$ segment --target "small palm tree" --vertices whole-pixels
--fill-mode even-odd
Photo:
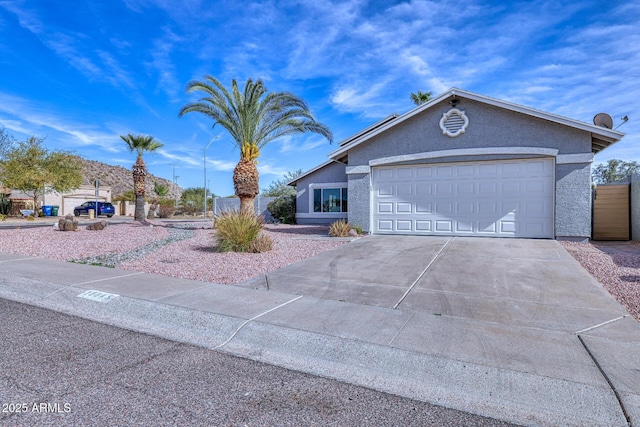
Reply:
[[[433,92],[427,92],[417,91],[417,93],[411,93],[411,99],[414,103],[414,104],[419,106],[429,101],[431,97],[432,93]]]
[[[153,136],[141,135],[134,136],[130,134],[124,136],[119,136],[125,141],[130,152],[137,151],[137,159],[132,168],[134,186],[134,190],[136,197],[136,201],[134,219],[137,221],[145,221],[144,205],[145,187],[145,180],[147,173],[147,169],[142,157],[144,152],[152,152],[163,146],[163,144],[155,140]]]
[[[169,187],[165,185],[155,181],[154,186],[154,191],[158,197],[163,198],[167,196],[169,192]]]
[[[259,176],[256,165],[261,149],[269,142],[283,136],[308,132],[318,133],[332,142],[332,134],[327,126],[316,121],[305,102],[290,92],[272,92],[268,94],[261,80],[255,81],[248,79],[241,94],[235,79],[231,82],[231,91],[227,90],[216,78],[206,75],[203,81],[190,81],[187,86],[187,93],[201,92],[205,95],[197,102],[188,103],[181,109],[179,116],[192,112],[202,113],[227,130],[240,150],[240,160],[234,170],[233,177],[235,193],[240,199],[241,212],[254,212],[253,202],[259,191]]]

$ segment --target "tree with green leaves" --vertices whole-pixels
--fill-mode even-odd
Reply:
[[[241,211],[254,212],[254,198],[259,194],[259,176],[256,164],[262,148],[268,143],[282,136],[313,132],[323,136],[332,142],[332,134],[327,126],[316,121],[305,102],[294,94],[287,92],[274,92],[268,93],[261,80],[255,81],[248,79],[242,94],[235,79],[231,83],[231,90],[226,89],[220,81],[208,74],[203,81],[190,81],[187,86],[187,93],[200,92],[204,95],[198,101],[189,103],[180,110],[179,117],[191,112],[197,112],[205,115],[213,120],[214,125],[219,124],[229,132],[240,152],[240,160],[234,170],[233,179],[235,193],[240,199]]]
[[[204,204],[205,188],[201,187],[191,187],[183,190],[181,197],[181,203],[184,209],[190,213],[201,212]],[[213,206],[213,197],[216,197],[211,192],[207,192],[207,203],[209,206]]]
[[[36,207],[39,198],[48,193],[55,192],[63,193],[80,187],[82,183],[82,163],[78,157],[68,152],[62,151],[50,151],[43,145],[43,139],[31,137],[23,142],[17,142],[4,154],[4,158],[0,162],[0,181],[5,187],[19,190],[31,196]]]
[[[592,173],[593,181],[598,184],[602,184],[625,180],[626,179],[633,174],[636,174],[640,172],[640,165],[635,161],[625,161],[617,159],[610,159],[604,164],[600,164],[593,168]]]
[[[122,140],[126,143],[130,152],[137,151],[137,159],[132,168],[134,191],[136,195],[136,201],[134,217],[135,221],[145,221],[144,205],[145,189],[145,181],[147,173],[146,165],[143,160],[143,154],[146,152],[152,152],[162,147],[164,144],[156,141],[154,137],[147,135],[133,135],[129,134],[125,136],[120,136]]]
[[[432,92],[427,92],[417,91],[417,93],[411,93],[411,99],[415,105],[419,106],[427,102],[431,99]]]
[[[294,179],[298,177],[303,173],[302,169],[294,171],[290,171],[285,174],[283,179],[280,179],[272,182],[267,188],[262,190],[262,196],[266,197],[296,196],[296,192],[295,188],[286,184]]]
[[[0,130],[0,159],[4,158],[9,151],[15,146],[16,142],[15,138],[10,134],[6,130],[3,126]]]

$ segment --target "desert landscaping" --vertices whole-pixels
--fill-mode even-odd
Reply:
[[[136,222],[115,223],[100,231],[87,230],[86,225],[80,226],[76,232],[62,232],[51,226],[31,228],[19,228],[24,221],[12,222],[13,227],[0,231],[0,251],[28,256],[102,266],[222,284],[237,284],[347,243],[347,241],[328,237],[328,227],[275,224],[265,224],[263,232],[273,240],[273,249],[262,253],[218,252],[214,249],[215,239],[211,221],[183,221],[163,222],[155,220],[145,224]],[[637,242],[623,243],[613,245],[602,242],[581,243],[559,242],[620,304],[640,321],[640,253]]]

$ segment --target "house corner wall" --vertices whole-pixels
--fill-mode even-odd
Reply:
[[[348,174],[348,181],[349,202],[348,215],[348,222],[353,226],[360,226],[364,232],[371,232],[370,215],[370,173],[364,173],[362,174]]]
[[[592,198],[591,191],[591,163],[579,163],[577,164],[556,164],[555,218],[555,232],[556,238],[584,238],[589,239],[591,235]]]

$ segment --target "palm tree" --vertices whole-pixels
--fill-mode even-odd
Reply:
[[[411,99],[414,103],[414,104],[419,106],[429,101],[431,97],[432,93],[433,92],[427,92],[417,91],[417,93],[411,93]]]
[[[169,192],[169,187],[165,185],[155,181],[154,186],[154,191],[158,197],[163,198],[167,196]]]
[[[253,202],[259,191],[259,176],[256,165],[261,150],[267,143],[282,136],[310,132],[318,133],[332,142],[332,134],[327,126],[316,121],[305,102],[290,92],[272,92],[268,94],[261,80],[248,79],[241,94],[235,79],[231,82],[231,91],[227,90],[216,78],[206,74],[203,81],[190,81],[187,86],[187,93],[202,92],[204,96],[196,102],[189,103],[181,109],[179,116],[192,112],[202,113],[227,130],[240,150],[240,160],[234,170],[233,179],[235,193],[240,199],[241,212],[254,212]]]
[[[147,173],[147,169],[142,157],[144,152],[152,152],[163,146],[163,144],[155,140],[153,136],[141,135],[134,136],[130,134],[124,136],[120,135],[121,139],[125,141],[128,147],[130,152],[137,151],[137,159],[132,168],[134,186],[134,190],[136,197],[136,202],[134,218],[137,221],[145,221],[144,205],[145,187],[145,180]]]

